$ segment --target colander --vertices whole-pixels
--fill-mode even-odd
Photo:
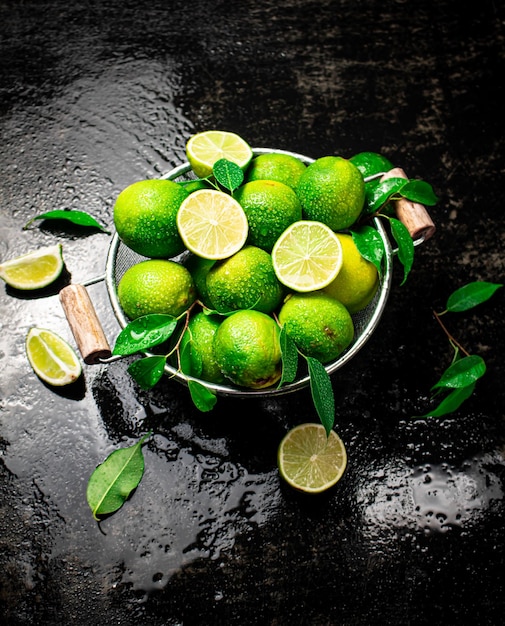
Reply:
[[[124,273],[133,265],[146,259],[123,244],[116,232],[112,239],[106,260],[105,275],[91,280],[82,285],[70,285],[61,290],[60,299],[78,347],[86,364],[107,363],[120,357],[111,357],[111,350],[86,289],[88,285],[104,279],[113,311],[121,327],[125,327],[129,322],[120,305],[117,294],[117,286]],[[367,307],[352,316],[355,329],[354,339],[345,351],[336,359],[324,366],[330,376],[351,360],[364,346],[375,330],[382,316],[391,290],[393,261],[396,251],[392,246],[381,219],[374,217],[372,222],[384,244],[384,261],[377,291],[374,298]],[[436,229],[424,206],[400,199],[397,203],[397,216],[406,226],[413,237],[414,245],[418,245],[429,238]],[[219,395],[242,397],[269,397],[292,393],[307,386],[310,382],[308,372],[304,372],[295,381],[281,386],[257,390],[247,389],[231,384],[227,385],[200,381]],[[183,163],[165,174],[162,178],[177,181],[190,180],[195,178],[189,163]],[[253,150],[254,156],[273,152],[295,156],[308,165],[315,160],[304,155],[277,149],[257,148]],[[200,380],[183,374],[167,362],[164,373],[185,385],[191,380]],[[406,177],[401,169],[396,168],[390,172],[377,175],[384,178],[394,176]],[[189,252],[185,252],[172,260],[183,262]]]

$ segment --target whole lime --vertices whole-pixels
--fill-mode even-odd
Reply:
[[[119,195],[114,205],[113,214],[114,223],[118,236],[124,244],[142,256],[153,258],[169,258],[175,256],[183,251],[185,247],[178,233],[176,219],[177,212],[183,200],[188,196],[189,192],[176,182],[162,179],[136,181],[124,189]]]
[[[387,172],[395,167],[387,157],[379,153],[369,151],[357,153],[349,159],[360,171],[364,178],[383,172]]]
[[[274,180],[285,184],[294,189],[296,188],[299,178],[306,168],[305,164],[302,160],[295,156],[290,154],[278,153],[269,153],[261,154],[253,158],[246,171],[246,181],[265,180]]]
[[[272,385],[280,379],[281,373],[281,363],[280,330],[278,324],[269,315],[253,310],[240,310],[225,318],[218,329],[214,337],[214,352],[217,363],[224,375],[237,385],[255,389],[261,389]]]
[[[318,159],[309,165],[301,176],[297,186],[296,191],[301,203],[305,219],[322,222],[335,231],[350,227],[358,218],[363,208],[365,199],[365,187],[362,175],[357,167],[348,160],[338,156],[326,156]]]
[[[132,320],[143,315],[158,313],[170,315],[177,317],[186,310],[195,301],[196,291],[190,272],[182,265],[170,260],[148,259],[131,266],[124,274],[118,283],[117,292],[119,302],[126,316]]]
[[[379,282],[379,276],[376,266],[361,255],[351,235],[336,233],[342,245],[343,254],[341,267],[337,276],[329,285],[324,288],[325,292],[345,305],[351,315],[365,308],[372,300],[377,290]]]
[[[190,351],[191,375],[197,378],[214,383],[222,383],[226,380],[217,363],[214,352],[213,344],[214,336],[221,323],[221,318],[216,315],[209,315],[201,311],[192,316],[181,340],[180,347],[181,354],[188,350]]]
[[[302,208],[295,191],[284,183],[272,180],[254,180],[243,185],[236,191],[235,197],[244,210],[249,226],[248,243],[270,252],[278,238],[289,225],[302,218]]]
[[[335,359],[350,345],[354,336],[354,327],[352,319],[345,306],[327,294],[320,292],[312,292],[304,294],[293,294],[287,297],[279,313],[279,322],[285,329],[286,333],[294,342],[302,354],[318,359],[322,363],[326,363]]]
[[[224,313],[241,309],[253,309],[267,313],[273,312],[280,304],[284,295],[284,289],[276,276],[272,261],[271,255],[263,249],[253,246],[246,246],[237,253],[225,260],[218,262],[208,271],[206,283],[208,297],[215,310]]]

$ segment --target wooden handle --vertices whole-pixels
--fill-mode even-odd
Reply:
[[[431,218],[424,205],[402,198],[395,201],[395,209],[397,217],[405,226],[414,240],[419,239],[428,240],[435,232],[436,228]],[[383,181],[390,178],[408,178],[405,173],[401,168],[394,168],[382,176],[380,180]]]
[[[70,327],[80,352],[86,364],[96,364],[101,359],[111,357],[111,350],[88,293],[84,286],[71,284],[60,291],[60,300]]]

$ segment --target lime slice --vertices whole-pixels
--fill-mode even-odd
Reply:
[[[244,211],[239,203],[229,195],[219,190],[206,189],[193,192],[182,203],[177,214],[177,224],[180,236],[188,249],[195,254],[203,258],[215,260],[227,258],[240,250],[245,243],[248,235],[248,222]]]
[[[321,424],[311,423],[305,423],[297,426],[288,432],[281,442],[278,451],[278,465],[281,476],[294,488],[307,493],[320,493],[337,483],[342,476],[347,464],[347,456],[344,444],[338,435],[332,430],[327,438],[325,429]]]
[[[213,165],[220,159],[226,159],[235,163],[243,169],[248,165],[253,155],[252,149],[241,137],[234,133],[214,130],[215,131],[206,131],[193,135],[188,141],[186,145],[186,155],[193,171],[199,178],[205,178],[212,175]]]
[[[77,380],[81,374],[82,368],[76,353],[68,343],[52,331],[45,329],[34,327],[28,333],[26,340],[26,350],[29,361],[35,373],[45,382],[54,386],[62,386],[67,385]]]
[[[308,292],[324,288],[334,280],[341,269],[343,256],[342,247],[337,235],[327,225],[316,221],[303,220],[292,223],[280,236],[272,249],[272,259],[277,278],[289,288],[299,292]]]
[[[0,277],[11,287],[22,290],[33,290],[48,286],[58,278],[63,270],[64,264],[61,244],[57,244],[52,246],[41,248],[37,250],[13,259],[3,262],[0,266]]]

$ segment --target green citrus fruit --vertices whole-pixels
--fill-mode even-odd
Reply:
[[[265,180],[273,180],[285,184],[294,189],[296,188],[299,178],[306,168],[305,163],[293,155],[280,153],[265,153],[254,157],[249,166],[246,172],[246,181]]]
[[[211,176],[213,172],[213,167],[216,162],[221,159],[226,159],[235,163],[243,169],[246,168],[253,156],[253,152],[247,142],[238,135],[232,132],[215,130],[210,130],[198,133],[190,137],[186,144],[186,154],[190,165],[195,174],[200,178],[205,178]]]
[[[236,191],[235,197],[245,212],[249,226],[248,243],[270,252],[281,233],[292,223],[302,219],[302,208],[297,196],[293,189],[281,182],[270,180],[255,180],[246,183]]]
[[[387,172],[395,167],[384,155],[377,153],[367,151],[369,152],[362,152],[355,155],[349,159],[360,171],[364,178],[383,172]]]
[[[293,294],[287,297],[279,313],[279,323],[285,328],[287,335],[291,337],[300,351],[305,355],[316,358],[322,363],[326,363],[335,359],[350,345],[354,336],[354,327],[352,319],[345,306],[327,294],[320,292],[312,292],[304,294]]]
[[[297,186],[296,191],[302,205],[304,218],[322,222],[335,231],[347,228],[355,222],[363,209],[365,198],[365,188],[363,178],[358,168],[348,160],[338,156],[326,156],[318,159],[309,165],[301,176]]]
[[[182,338],[180,346],[181,353],[189,349],[191,362],[191,375],[197,378],[214,383],[223,383],[225,379],[217,363],[214,352],[213,345],[214,336],[221,323],[221,319],[215,315],[208,315],[201,311],[191,318],[187,328]]]
[[[205,259],[196,255],[190,255],[185,262],[185,265],[190,272],[193,278],[197,293],[197,297],[204,306],[211,309],[213,306],[208,295],[207,282],[207,274],[216,262],[213,260]]]
[[[127,317],[134,319],[143,315],[158,313],[179,317],[194,301],[196,297],[196,289],[190,273],[184,266],[171,260],[149,259],[138,263],[130,267],[121,278],[117,287],[118,300]]]
[[[367,306],[373,298],[378,288],[379,278],[376,266],[361,255],[351,235],[337,233],[343,249],[343,259],[341,268],[337,276],[324,290],[328,294],[345,305],[351,314],[358,312]]]
[[[281,303],[284,293],[283,287],[276,277],[270,254],[260,248],[253,246],[246,246],[230,258],[216,263],[209,271],[207,275],[207,294],[214,308],[218,311],[223,313],[240,309],[253,309],[267,313],[274,311]]]
[[[26,340],[26,350],[28,359],[35,373],[48,384],[55,386],[62,386],[70,384],[77,380],[82,372],[81,363],[74,349],[62,338],[50,330],[34,327],[29,330]]]
[[[115,203],[113,211],[113,218],[118,236],[124,244],[142,256],[154,258],[167,258],[175,256],[184,250],[184,245],[177,229],[176,216],[181,203],[190,193],[174,181],[159,179],[137,181],[124,189],[119,195]]]
[[[280,379],[281,371],[281,350],[279,338],[280,330],[273,318],[266,314],[252,310],[241,310],[225,318],[216,332],[214,339],[214,354],[221,370],[227,378],[237,385],[255,389],[259,389],[270,386]]]
[[[14,288],[22,290],[32,290],[45,287],[53,283],[61,274],[64,267],[64,263],[61,244],[54,244],[56,245],[47,246],[17,257],[0,263],[0,279],[4,280],[7,285]]]

